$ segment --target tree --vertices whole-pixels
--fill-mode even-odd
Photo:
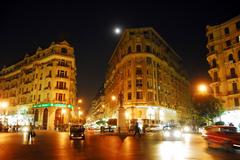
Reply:
[[[193,102],[193,112],[196,117],[196,122],[199,126],[202,123],[206,122],[210,122],[209,121],[213,123],[213,119],[216,117],[220,116],[224,111],[222,102],[218,99],[210,95],[201,95],[203,96],[198,96],[194,97]]]

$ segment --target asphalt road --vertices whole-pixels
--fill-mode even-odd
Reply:
[[[217,149],[207,149],[206,143],[200,135],[188,135],[184,141],[162,141],[160,134],[154,134],[150,133],[141,137],[142,138],[129,136],[124,139],[118,136],[87,134],[85,140],[69,140],[68,133],[64,132],[44,131],[36,131],[37,137],[28,144],[22,133],[0,133],[0,160],[57,160],[55,159],[64,160],[180,160],[184,159],[189,160],[240,160],[240,153],[230,153]]]

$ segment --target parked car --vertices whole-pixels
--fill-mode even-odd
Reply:
[[[163,140],[183,140],[183,135],[181,127],[175,126],[166,126],[164,127],[163,128]]]
[[[208,147],[211,148],[222,148],[226,150],[231,152],[235,152],[237,150],[235,149],[240,149],[240,133],[237,132],[237,128],[233,126],[221,126],[215,125],[217,126],[212,126],[207,128],[206,131],[205,136],[204,136],[208,144]]]
[[[70,133],[69,137],[70,141],[72,139],[83,139],[84,141],[85,137],[85,132],[84,134],[85,129],[84,129],[83,125],[72,125],[70,128]]]

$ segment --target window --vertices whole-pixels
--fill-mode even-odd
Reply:
[[[234,59],[233,60],[233,55],[231,54],[229,54],[228,59],[229,61],[233,61]]]
[[[213,69],[214,68],[217,67],[216,59],[213,59],[212,64]]]
[[[213,76],[214,82],[218,81],[218,76],[217,72],[214,72],[214,78]]]
[[[131,53],[132,52],[131,47],[130,45],[128,48],[128,53]]]
[[[136,79],[136,85],[137,89],[139,86],[141,89],[142,85],[142,79]]]
[[[66,48],[62,48],[61,51],[63,53],[67,53],[67,49]]]
[[[142,75],[142,71],[141,67],[137,67],[136,70],[136,75],[141,76]]]
[[[56,93],[56,100],[59,101],[65,101],[65,94],[60,93]]]
[[[239,106],[239,100],[236,96],[234,99],[234,102],[235,106]]]
[[[149,45],[146,45],[146,52],[151,53],[151,49]]]
[[[224,30],[225,35],[226,34],[229,34],[230,32],[228,27],[227,26]]]
[[[66,82],[57,81],[57,85],[56,88],[59,89],[66,89]]]
[[[230,71],[231,77],[234,78],[236,76],[235,69],[236,68],[231,68]]]
[[[51,84],[49,80],[48,84],[48,88],[51,88]]]
[[[67,62],[64,60],[59,60],[58,65],[61,66],[67,66]]]
[[[152,59],[149,57],[146,58],[147,64],[147,65],[151,65],[152,63]]]
[[[128,100],[131,100],[132,99],[132,95],[130,91],[128,94]]]
[[[237,36],[236,39],[236,43],[239,43],[240,41],[240,36]]]
[[[137,44],[139,45],[136,45],[136,52],[141,52],[141,45]]]
[[[210,46],[210,49],[209,47],[210,52],[214,52],[215,48],[214,50],[214,46]]]
[[[128,83],[128,89],[131,89],[131,80],[129,80]]]
[[[237,93],[238,92],[237,83],[234,82],[232,83],[233,93]]]
[[[215,91],[216,89],[216,94],[219,94],[220,92],[219,86],[216,86]]]
[[[151,101],[153,100],[153,93],[152,92],[148,92],[147,95],[148,100]]]
[[[41,83],[39,86],[39,90],[41,90],[41,85],[42,87]]]
[[[239,20],[236,24],[236,27],[239,31],[240,29],[240,22]]]
[[[230,47],[231,45],[231,40],[229,40],[224,43],[226,43],[226,47]]]
[[[58,71],[57,77],[60,77],[67,78],[67,71],[59,70]]]
[[[209,36],[209,40],[213,40],[213,33],[210,33]]]
[[[42,79],[43,73],[41,73],[40,78],[41,81]]]
[[[136,99],[143,99],[142,92],[136,92]]]

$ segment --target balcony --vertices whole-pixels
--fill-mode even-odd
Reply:
[[[58,75],[57,73],[56,77],[61,78],[68,78],[68,76],[62,75]]]
[[[240,92],[239,90],[235,90],[233,91],[228,91],[228,95],[230,95],[239,94]]]
[[[60,66],[65,67],[70,67],[70,65],[63,63],[59,63],[56,65]]]
[[[56,86],[55,89],[64,90],[68,90],[68,88],[66,87],[62,87]]]
[[[234,75],[230,75],[226,77],[227,80],[237,78],[239,77],[235,74]]]
[[[217,54],[217,51],[209,51],[209,54],[208,52],[207,57],[213,55],[213,54]]]

